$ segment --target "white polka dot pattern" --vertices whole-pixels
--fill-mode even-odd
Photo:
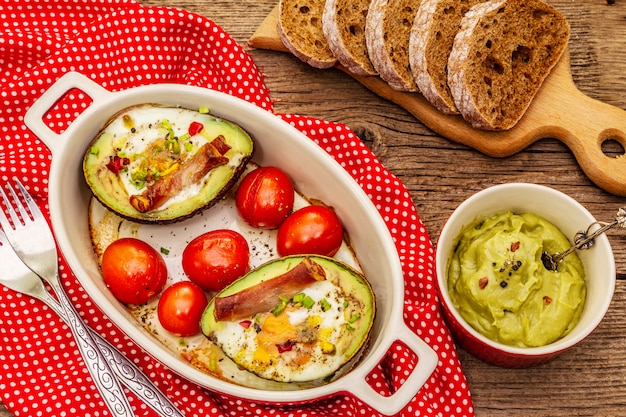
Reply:
[[[226,92],[273,112],[272,102],[262,76],[249,55],[219,27],[206,18],[181,10],[163,7],[145,8],[129,0],[22,0],[0,5],[0,66],[0,182],[17,175],[35,196],[45,211],[50,153],[23,124],[24,113],[33,101],[63,74],[71,70],[79,71],[113,92],[144,84],[170,82],[200,86]],[[434,284],[434,253],[431,241],[403,184],[384,167],[364,144],[345,126],[302,116],[278,115],[308,136],[337,160],[364,189],[382,215],[395,241],[401,258],[406,283],[404,306],[406,324],[439,354],[439,365],[427,383],[400,414],[407,416],[473,416],[471,396],[451,336],[440,315]],[[68,328],[42,303],[0,286],[0,399],[17,416],[34,416],[109,415],[87,372]],[[308,404],[290,407],[258,404],[212,393],[180,377],[147,355],[106,318],[89,297],[61,258],[60,273],[65,289],[83,318],[134,361],[188,416],[376,416],[375,412],[354,397],[342,395]],[[398,341],[381,363],[368,377],[368,383],[383,395],[389,395],[403,384],[418,359]],[[89,104],[89,98],[79,91],[69,91],[45,117],[52,130],[62,132]],[[155,416],[151,409],[128,392],[136,416]]]

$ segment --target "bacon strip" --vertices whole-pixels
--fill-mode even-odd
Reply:
[[[305,258],[302,262],[292,269],[274,278],[270,279],[231,295],[214,299],[214,316],[216,321],[233,321],[252,317],[258,313],[270,311],[280,303],[279,296],[290,298],[312,284],[326,279],[323,267],[309,258]]]
[[[228,163],[229,159],[223,155],[231,148],[223,141],[223,136],[219,136],[211,142],[205,144],[187,161],[177,170],[158,179],[155,183],[148,186],[142,194],[134,195],[130,196],[130,204],[139,212],[144,213],[158,208],[170,198],[180,192],[185,188],[199,182],[209,171],[218,166]]]

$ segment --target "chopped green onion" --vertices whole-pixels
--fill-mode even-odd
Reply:
[[[302,303],[303,306],[308,309],[312,308],[315,303],[315,302],[310,296],[306,295],[305,296]]]
[[[180,154],[181,150],[179,142],[174,138],[172,139],[168,139],[166,142],[166,148],[172,152],[176,154]]]
[[[293,304],[302,306],[308,309],[312,308],[316,301],[309,296],[304,293],[299,293],[295,295],[294,296],[291,301]]]
[[[346,324],[346,329],[350,331],[354,331],[355,329],[354,327],[349,324]]]
[[[164,255],[168,255],[170,252],[170,250],[166,248],[162,247],[160,248],[160,252],[164,254]]]
[[[292,299],[292,302],[297,305],[302,305],[304,300],[305,294],[303,293],[299,293],[295,295],[294,295]]]
[[[325,299],[320,300],[320,302],[322,310],[323,311],[325,312],[331,309],[331,306],[329,302],[324,298]]]
[[[94,146],[90,148],[90,154],[94,155],[98,155],[99,153],[99,148]]]
[[[271,311],[272,314],[276,316],[283,312],[286,307],[288,302],[290,301],[289,299],[283,296],[278,297],[281,303]]]
[[[277,316],[285,310],[286,304],[282,303],[281,303],[271,311],[274,316]]]
[[[360,318],[360,314],[358,313],[354,313],[350,318],[348,321],[350,323],[354,323],[356,321]]]
[[[200,107],[198,111],[199,113],[204,114],[208,114],[210,111],[209,107]]]

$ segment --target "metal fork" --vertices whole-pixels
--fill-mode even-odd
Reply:
[[[12,196],[13,204],[0,186],[0,193],[11,219],[10,223],[3,210],[0,210],[0,223],[8,240],[19,258],[34,272],[48,282],[59,300],[61,306],[66,315],[68,324],[71,329],[83,358],[95,384],[99,390],[112,415],[121,417],[134,415],[130,405],[119,382],[111,370],[105,358],[98,348],[90,333],[62,288],[58,275],[58,256],[55,241],[51,230],[45,218],[32,198],[20,182],[15,180],[28,209],[24,206],[11,185],[6,185]]]
[[[98,347],[108,362],[112,370],[124,385],[126,386],[162,417],[185,417],[135,364],[97,332],[87,327]],[[0,274],[0,284],[13,290],[33,297],[45,303],[67,323],[67,316],[60,304],[46,289],[41,279],[24,264],[15,253],[2,230],[0,230]]]

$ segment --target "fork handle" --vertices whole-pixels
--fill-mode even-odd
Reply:
[[[53,288],[65,313],[67,320],[66,320],[74,335],[83,358],[95,384],[99,390],[105,402],[108,406],[113,416],[118,417],[132,417],[134,414],[122,388],[119,382],[111,370],[104,356],[99,350],[86,325],[82,320],[66,295],[63,290],[53,285]]]
[[[87,329],[92,337],[98,348],[107,361],[112,370],[121,382],[141,399],[162,417],[185,417],[182,413],[169,399],[164,393],[159,390],[137,365],[114,346],[109,343],[106,339],[91,327],[87,326]],[[52,308],[67,324],[68,320],[66,313],[57,300],[44,290],[41,294],[35,296]]]
[[[88,327],[97,346],[108,362],[112,370],[121,381],[127,387],[160,415],[164,417],[185,417],[176,407],[130,359],[113,346],[103,337],[99,333]]]

